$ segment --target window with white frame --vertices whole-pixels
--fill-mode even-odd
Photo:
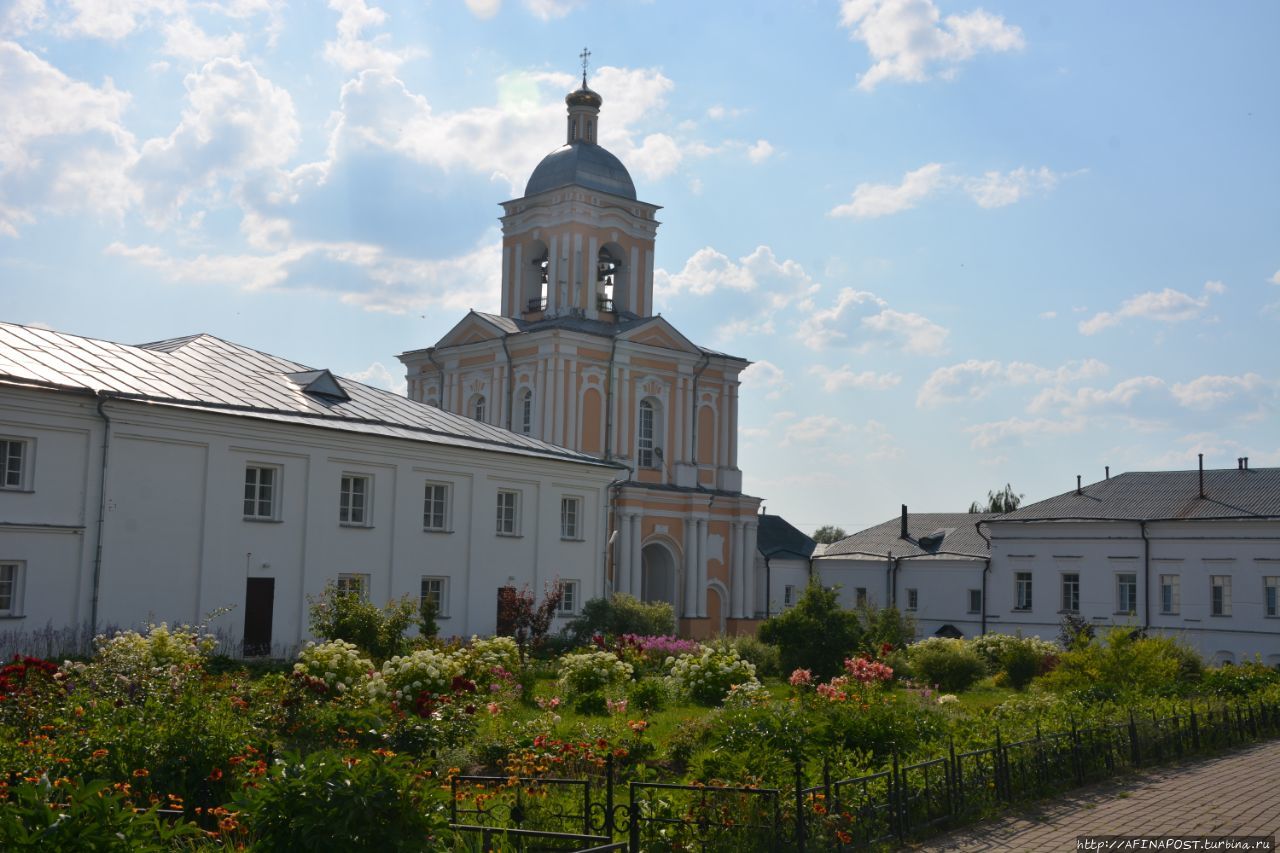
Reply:
[[[1078,613],[1080,606],[1080,577],[1078,573],[1062,573],[1062,585],[1061,611],[1068,613]]]
[[[450,489],[449,484],[426,482],[424,493],[424,504],[423,527],[426,531],[444,532],[449,530],[449,495]]]
[[[567,540],[577,540],[581,538],[580,531],[581,499],[577,497],[562,497],[561,506],[561,538]]]
[[[557,608],[557,613],[565,615],[577,613],[580,605],[579,584],[578,580],[559,580],[558,589],[562,595]]]
[[[1264,611],[1266,616],[1271,617],[1275,617],[1280,616],[1280,584],[1280,576],[1263,576],[1264,590]]]
[[[906,590],[907,596],[906,605],[906,609],[910,611],[914,611],[918,609],[918,589],[914,588],[909,588]]]
[[[442,576],[423,576],[421,580],[420,593],[420,603],[430,602],[434,605],[436,618],[448,618],[449,598],[448,594],[449,586],[449,578]]]
[[[1117,614],[1137,614],[1137,573],[1118,573],[1116,577],[1117,587]]]
[[[1213,575],[1210,577],[1211,583],[1211,615],[1218,616],[1231,616],[1231,575]]]
[[[354,594],[363,599],[367,599],[370,591],[370,576],[366,573],[339,573],[335,585],[336,591],[340,594]]]
[[[982,589],[968,589],[968,613],[979,613],[982,609]]]
[[[1032,609],[1032,574],[1029,572],[1017,572],[1015,575],[1015,610],[1028,611]]]
[[[861,587],[857,587],[855,593],[855,598],[856,606],[863,607],[867,605],[868,599],[868,595],[867,588]]]
[[[640,401],[637,434],[637,465],[642,468],[660,468],[661,454],[660,440],[661,434],[661,424],[658,404],[650,399]]]
[[[1160,605],[1162,614],[1171,615],[1180,613],[1180,575],[1174,574],[1163,574],[1159,576],[1160,588]]]
[[[473,400],[471,408],[471,415],[474,420],[481,422],[486,422],[486,398],[482,395],[477,395]]]
[[[533,395],[531,390],[526,389],[521,396],[521,425],[520,429],[521,433],[527,436],[532,435],[533,429]]]
[[[22,564],[17,562],[0,562],[0,617],[10,617],[22,615]]]
[[[789,585],[784,585],[783,596],[783,605],[784,609],[794,606],[796,602],[796,586],[788,584]]]
[[[254,520],[277,520],[279,513],[280,470],[279,466],[249,465],[246,468],[244,490],[243,513],[245,519]]]
[[[503,536],[519,536],[519,503],[520,493],[512,490],[499,490],[497,494],[496,511],[496,534]]]
[[[24,439],[10,438],[0,438],[0,489],[21,490],[27,488],[27,476],[30,454],[29,450],[30,442]]]
[[[353,526],[369,526],[371,522],[370,502],[371,490],[371,478],[365,475],[343,474],[340,481],[339,523],[344,525]]]

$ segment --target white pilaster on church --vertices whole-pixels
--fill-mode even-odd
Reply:
[[[683,614],[684,618],[696,618],[698,611],[697,530],[697,523],[691,520],[684,525],[683,543],[685,587],[684,591]]]
[[[559,235],[551,234],[549,240],[547,280],[547,302],[546,311],[549,316],[554,316],[558,308],[557,295],[558,283],[561,273]]]
[[[731,534],[728,546],[730,553],[730,616],[735,619],[742,618],[743,606],[742,523],[734,520],[731,524]]]
[[[585,266],[586,272],[584,285],[586,300],[586,316],[591,319],[596,319],[598,315],[598,271],[596,266],[599,254],[598,239],[594,234],[589,239],[587,261]]]
[[[707,519],[697,519],[697,547],[696,566],[698,613],[699,618],[706,618],[708,614],[707,605]]]
[[[552,425],[552,430],[549,434],[551,443],[564,445],[563,432],[564,425],[559,406],[557,404],[562,398],[562,384],[561,357],[557,354],[551,354],[550,359],[550,395],[547,407],[551,409]]]
[[[714,463],[719,467],[728,467],[729,443],[729,419],[725,410],[729,402],[728,395],[728,386],[722,386],[720,397],[720,412],[717,418],[717,425],[719,429],[719,439],[717,443],[717,458]]]
[[[744,537],[743,560],[745,569],[744,574],[744,618],[754,618],[759,611],[763,609],[757,596],[759,588],[756,566],[755,556],[757,549],[758,523],[748,522],[744,527]]]
[[[729,429],[728,466],[732,468],[737,468],[738,448],[739,383],[730,383],[730,404],[728,408]]]
[[[642,550],[641,515],[633,514],[630,518],[632,530],[631,543],[631,560],[630,589],[631,595],[638,599],[642,599],[642,582],[643,578],[642,563]]]
[[[615,558],[614,577],[614,592],[629,592],[630,586],[630,572],[631,550],[630,546],[631,530],[629,514],[620,514],[617,522],[618,542]]]

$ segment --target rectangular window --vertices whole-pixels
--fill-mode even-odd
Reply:
[[[1120,573],[1116,575],[1117,585],[1117,613],[1124,614],[1136,614],[1137,608],[1137,575],[1133,573]]]
[[[1063,573],[1062,578],[1062,592],[1061,611],[1069,613],[1078,613],[1080,606],[1080,577],[1078,573]]]
[[[448,484],[432,483],[427,483],[425,487],[423,528],[428,531],[448,531],[449,488]]]
[[[1215,616],[1231,616],[1231,575],[1212,575],[1211,580],[1211,614]]]
[[[907,596],[906,609],[910,611],[915,611],[918,607],[918,589],[910,588],[906,590]]]
[[[1264,590],[1264,611],[1266,616],[1271,617],[1280,616],[1280,576],[1263,576]]]
[[[981,589],[970,589],[968,592],[968,613],[979,613],[982,609],[982,593]]]
[[[1028,611],[1032,609],[1032,574],[1029,572],[1017,572],[1015,575],[1015,610]]]
[[[19,439],[6,438],[0,440],[0,489],[9,489],[20,490],[24,488],[25,482],[27,450],[27,442]]]
[[[246,467],[243,512],[245,519],[264,520],[275,520],[278,516],[279,468],[272,466],[250,465]]]
[[[369,511],[370,481],[369,476],[353,475],[342,475],[340,485],[340,497],[339,520],[341,524],[357,526],[369,526],[371,517]]]
[[[425,576],[421,578],[420,602],[430,601],[434,603],[437,618],[448,618],[448,584],[449,578],[441,576]]]
[[[21,597],[20,592],[21,572],[22,564],[9,562],[11,563],[0,563],[0,616],[16,616],[21,615]]]
[[[796,587],[793,585],[784,585],[783,605],[784,609],[794,606],[796,599],[795,591]]]
[[[655,468],[655,411],[653,405],[646,399],[640,403],[639,409],[638,432],[638,465],[643,468]]]
[[[1180,610],[1180,576],[1175,574],[1160,575],[1161,614],[1178,614]]]
[[[500,490],[497,495],[496,518],[496,531],[498,535],[509,536],[519,535],[519,492],[504,490]]]
[[[557,584],[562,596],[557,609],[558,614],[577,614],[579,605],[579,582],[575,580],[562,580]]]
[[[563,497],[561,503],[561,539],[576,540],[580,539],[579,523],[581,500],[575,497]]]
[[[856,606],[862,607],[866,606],[868,597],[866,588],[858,587],[856,590],[856,594],[855,598],[856,602]]]
[[[364,600],[369,596],[370,575],[361,573],[339,573],[335,586],[338,593],[343,594],[354,593]]]

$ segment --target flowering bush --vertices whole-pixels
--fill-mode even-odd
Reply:
[[[863,656],[844,660],[844,667],[849,677],[863,685],[868,685],[887,682],[893,678],[893,670],[888,666],[877,661],[873,661]]]
[[[594,651],[566,655],[560,660],[559,681],[564,689],[582,693],[601,691],[607,687],[625,683],[632,678],[634,671],[631,665],[618,659],[616,655],[602,651]]]
[[[333,640],[321,644],[309,643],[303,650],[294,666],[294,675],[319,692],[347,693],[358,686],[366,684],[373,670],[373,662],[361,655],[360,650],[352,643],[342,640]]]
[[[687,694],[696,702],[706,705],[718,705],[733,686],[757,681],[754,666],[749,662],[741,659],[735,649],[721,650],[706,647],[699,655],[684,655],[671,662],[670,678],[677,689]]]
[[[170,629],[166,623],[148,626],[146,632],[124,631],[109,637],[102,635],[94,639],[97,646],[96,661],[104,668],[120,674],[135,677],[154,669],[203,663],[216,645],[216,639],[211,635],[198,633],[198,629],[185,625]]]
[[[487,638],[480,638],[473,636],[469,644],[461,650],[461,661],[466,676],[476,682],[481,689],[488,689],[490,684],[506,680],[503,673],[510,674],[519,670],[521,660],[519,647],[513,638],[502,636]]]
[[[407,706],[417,701],[421,694],[443,695],[452,691],[454,678],[462,675],[463,666],[459,657],[430,649],[422,649],[405,656],[396,656],[384,663],[380,673],[380,679],[371,679],[371,690],[383,690],[393,700]],[[379,682],[378,688],[373,686]]]

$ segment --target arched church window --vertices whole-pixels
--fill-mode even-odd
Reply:
[[[607,246],[600,249],[597,260],[597,279],[598,309],[602,311],[612,311],[616,310],[614,299],[616,291],[615,286],[621,270],[621,261]]]
[[[656,400],[644,399],[639,406],[637,461],[640,468],[660,468],[663,456],[662,443],[662,429],[661,406]]]
[[[526,389],[521,396],[521,433],[527,436],[532,435],[533,425],[533,396],[531,391]]]
[[[486,398],[482,395],[477,395],[473,400],[471,409],[471,413],[474,420],[481,422],[486,422]]]

